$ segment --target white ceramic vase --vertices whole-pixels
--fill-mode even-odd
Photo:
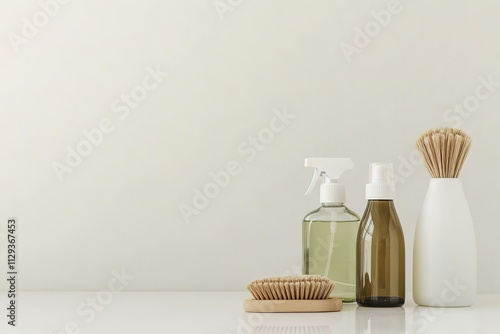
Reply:
[[[416,304],[424,306],[451,307],[471,306],[475,300],[476,290],[476,245],[474,229],[470,210],[463,189],[461,180],[454,178],[432,178],[418,218],[415,233],[413,256],[413,298]]]

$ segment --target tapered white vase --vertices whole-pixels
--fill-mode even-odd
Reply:
[[[456,178],[432,178],[418,218],[415,233],[413,256],[413,298],[416,304],[424,306],[449,307],[458,307],[469,306],[473,304],[476,296],[476,243],[473,223],[470,211],[463,189],[461,180]]]

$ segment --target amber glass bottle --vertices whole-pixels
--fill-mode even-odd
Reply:
[[[370,182],[367,186],[366,193],[368,203],[361,221],[357,237],[356,250],[356,302],[361,306],[389,307],[402,306],[405,300],[405,252],[404,237],[401,225],[394,206],[393,199],[395,195],[394,184],[392,180],[392,164],[372,164]]]

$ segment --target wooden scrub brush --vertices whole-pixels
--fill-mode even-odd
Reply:
[[[247,287],[255,299],[246,299],[244,302],[244,310],[248,312],[261,312],[265,313],[270,312],[333,312],[342,310],[342,300],[338,298],[329,297],[335,285],[334,282],[326,277],[311,275],[296,276],[272,277],[251,282]]]

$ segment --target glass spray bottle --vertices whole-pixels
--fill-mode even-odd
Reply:
[[[316,167],[314,176],[306,195],[311,192],[320,176],[324,180],[320,188],[320,197],[321,207],[307,214],[303,221],[303,274],[310,275],[320,275],[328,277],[336,283],[331,296],[340,298],[345,302],[355,302],[355,291],[356,237],[358,231],[360,217],[345,206],[345,186],[339,183],[339,179],[344,171],[354,168],[354,164],[350,159],[338,158],[310,158],[305,160],[305,167]]]

